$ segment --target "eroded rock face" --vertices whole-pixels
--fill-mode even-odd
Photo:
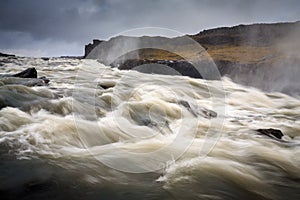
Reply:
[[[88,43],[90,44],[85,45],[85,51],[84,58],[98,45],[103,41],[95,39],[94,38],[93,43]]]
[[[300,70],[299,66],[300,62],[299,51],[300,44],[299,40],[300,28],[300,21],[291,23],[258,24],[246,25],[240,25],[232,27],[224,27],[201,31],[197,34],[187,36],[200,44],[213,60],[218,69],[221,76],[227,76],[235,82],[241,84],[261,89],[268,92],[282,92],[294,96],[300,96]],[[139,37],[118,36],[107,41],[94,40],[92,44],[86,45],[85,57],[89,54],[88,59],[97,59],[102,63],[124,70],[136,70],[145,73],[188,76],[194,78],[214,79],[217,77],[207,77],[203,71],[196,69],[194,65],[185,60],[180,55],[164,51],[158,48],[139,48],[146,44],[157,44],[179,50],[185,49],[192,50],[185,52],[195,53],[192,48],[179,37],[170,38],[160,37],[151,37],[147,36]],[[135,49],[131,47],[136,47],[135,51],[124,54],[120,53],[122,49]],[[90,52],[98,45],[102,47],[94,54]],[[207,65],[199,61],[201,68]],[[117,58],[112,61],[110,57]]]

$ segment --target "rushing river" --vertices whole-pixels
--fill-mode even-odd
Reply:
[[[63,59],[55,58],[48,60],[33,58],[4,58],[0,60],[0,74],[13,74],[30,67],[36,67],[39,76],[45,76],[51,80],[48,86],[39,86],[29,87],[19,83],[19,78],[0,78],[0,199],[169,199],[290,199],[300,199],[300,99],[280,93],[266,93],[254,88],[250,88],[234,83],[228,78],[210,81],[179,76],[155,75],[141,73],[134,71],[122,71],[105,66],[94,60]],[[284,135],[281,140],[260,134],[256,130],[269,128],[280,129]]]

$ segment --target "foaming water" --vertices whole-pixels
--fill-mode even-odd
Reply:
[[[19,58],[3,62],[1,73],[14,73],[30,67],[36,67],[39,75],[48,77],[51,81],[48,87],[29,87],[15,80],[8,82],[0,81],[0,156],[0,195],[6,198],[51,199],[57,198],[90,199],[300,199],[300,100],[281,93],[266,93],[254,88],[248,88],[234,83],[226,77],[220,81],[208,81],[186,77],[143,74],[135,71],[121,71],[107,67],[93,60],[51,59],[47,61],[29,58]],[[280,129],[284,134],[282,139],[270,138],[255,131],[255,129],[270,128]]]

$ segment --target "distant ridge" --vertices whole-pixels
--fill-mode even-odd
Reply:
[[[1,53],[0,51],[0,56],[3,57],[15,57],[15,55],[11,54]]]
[[[192,38],[208,50],[212,57],[218,60],[219,54],[226,59],[224,60],[232,61],[230,57],[226,57],[226,52],[218,52],[218,53],[214,51],[217,45],[220,50],[222,49],[226,50],[226,46],[225,48],[224,45],[235,46],[246,46],[246,45],[254,47],[269,47],[273,45],[279,41],[287,37],[291,32],[298,31],[300,28],[300,20],[295,22],[285,22],[268,24],[266,23],[262,23],[247,25],[243,25],[243,24],[231,27],[223,27],[205,30],[202,31],[194,35],[186,35]],[[102,42],[106,42],[108,43],[113,42],[116,38],[113,38],[107,41],[95,39],[94,38],[93,42],[85,46],[85,57],[97,46]],[[164,37],[137,37],[140,39],[147,40],[163,38]],[[153,59],[166,59],[161,55],[157,54]],[[126,38],[126,36],[118,36],[117,38]],[[110,47],[107,44],[106,47]],[[239,60],[242,62],[245,60]],[[225,53],[225,56],[222,54]]]
[[[300,54],[300,43],[299,39],[300,31],[300,21],[294,22],[286,22],[266,24],[267,23],[244,25],[239,25],[231,27],[223,27],[205,30],[193,35],[187,35],[203,47],[216,64],[222,76],[228,76],[236,82],[243,84],[257,87],[269,91],[275,90],[280,91],[285,90],[286,93],[293,93],[295,88],[300,88]],[[109,52],[118,51],[118,48],[122,48],[135,43],[151,43],[156,42],[162,44],[170,45],[176,48],[185,47],[186,44],[181,41],[180,37],[171,38],[142,36],[144,37],[136,37],[118,36],[107,41],[93,40],[93,43],[85,46],[85,57],[97,59],[105,64],[114,66],[120,69],[131,69],[144,64],[164,64],[184,75],[196,78],[201,78],[201,75],[197,74],[190,63],[184,62],[182,57],[171,52],[164,51],[157,49],[141,49],[124,55],[112,63],[107,63],[105,58],[110,56]],[[98,54],[90,54],[95,47],[97,47]],[[100,54],[104,59],[97,57]],[[289,83],[285,80],[289,78]],[[159,73],[159,70],[154,71]]]
[[[298,22],[278,23],[269,24],[263,23],[247,25],[243,25],[243,24],[231,27],[223,27],[212,29],[202,31],[197,34],[193,35],[188,35],[204,46],[206,44],[211,45],[220,45],[224,44],[237,45],[244,45],[246,44],[256,46],[268,46],[273,44],[277,41],[283,38],[288,34],[298,29],[299,30],[300,25],[300,21],[296,21]]]

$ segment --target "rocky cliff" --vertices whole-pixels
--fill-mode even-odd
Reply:
[[[84,57],[88,57],[87,56],[95,47],[99,45],[102,41],[97,39],[94,39],[93,42],[86,45],[85,46],[84,53],[85,51],[84,56]]]
[[[300,88],[300,82],[298,77],[300,76],[300,58],[299,54],[300,46],[299,38],[300,32],[300,22],[294,22],[292,23],[258,24],[248,25],[240,25],[232,27],[225,27],[201,31],[197,34],[187,36],[200,44],[203,48],[213,60],[222,76],[228,76],[238,83],[254,86],[270,91],[284,91],[288,93],[294,92],[294,88]],[[170,38],[156,37],[130,37],[120,36],[106,41],[94,40],[93,44],[86,45],[85,57],[98,59],[106,64],[123,69],[131,69],[144,64],[159,64],[168,66],[181,74],[197,78],[203,77],[180,55],[182,54],[190,56],[194,53],[193,48],[183,37]],[[149,70],[145,70],[149,73],[160,73],[154,66]],[[168,49],[176,49],[176,52],[172,51],[167,51],[165,47]],[[150,47],[159,45],[160,48],[152,48]],[[125,49],[136,49],[129,52]],[[139,48],[145,46],[150,48]],[[290,80],[288,84],[286,79]],[[124,56],[121,52],[125,52]]]

